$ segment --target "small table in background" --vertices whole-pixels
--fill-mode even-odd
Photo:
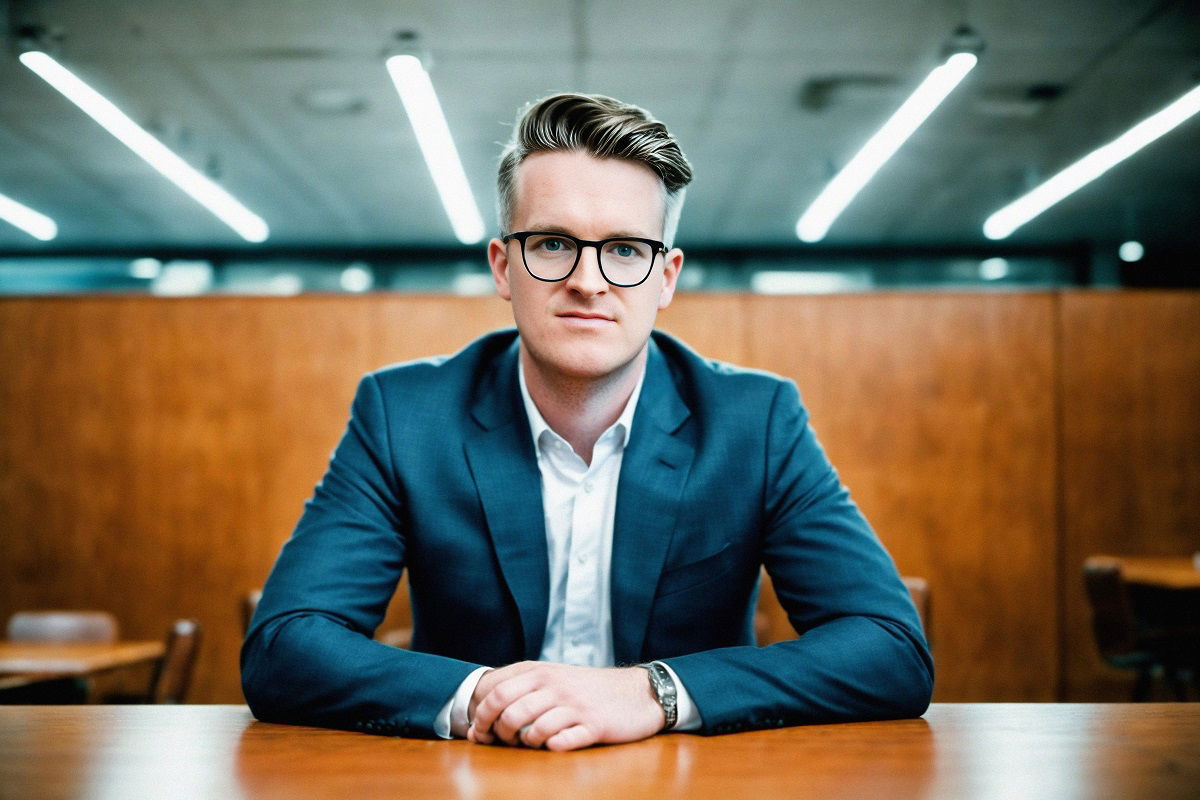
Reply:
[[[1124,579],[1127,583],[1166,589],[1200,589],[1200,572],[1193,557],[1143,557],[1121,556],[1115,558],[1120,562]]]
[[[68,677],[87,677],[114,669],[149,662],[163,657],[166,645],[161,641],[120,641],[109,643],[57,643],[0,641],[0,689],[9,689],[38,682]]]

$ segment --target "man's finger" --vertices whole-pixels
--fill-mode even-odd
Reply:
[[[474,711],[473,722],[477,737],[481,737],[481,743],[488,743],[482,740],[482,734],[491,734],[497,718],[511,705],[526,695],[538,689],[540,683],[534,674],[528,671],[524,671],[513,677],[502,681],[493,686],[476,706]]]
[[[542,747],[549,738],[574,725],[579,721],[578,712],[574,709],[562,706],[555,706],[544,713],[533,722],[520,730],[519,734],[520,742],[528,747],[535,748]]]
[[[587,726],[577,724],[560,731],[544,741],[546,749],[557,751],[566,751],[589,747],[598,741],[597,735]]]
[[[508,665],[503,667],[490,669],[482,675],[476,686],[468,705],[468,718],[473,720],[476,715],[476,709],[479,703],[491,690],[495,685],[536,667],[539,663],[527,661]]]
[[[554,695],[550,692],[543,690],[536,690],[519,698],[501,712],[492,726],[492,734],[510,744],[519,744],[521,731],[555,706]]]

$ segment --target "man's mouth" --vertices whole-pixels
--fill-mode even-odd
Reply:
[[[570,311],[561,313],[557,315],[561,318],[598,321],[613,322],[612,318],[598,313]]]

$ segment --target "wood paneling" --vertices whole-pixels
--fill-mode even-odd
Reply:
[[[1065,610],[1065,699],[1129,699],[1130,674],[1106,667],[1099,658],[1091,633],[1090,617],[1081,575],[1083,560],[1093,554],[1184,556],[1200,550],[1200,294],[1180,292],[1136,292],[1114,293],[1068,292],[1061,299],[1062,341],[1064,569],[1062,591]]]
[[[174,618],[194,615],[204,626],[204,639],[190,698],[199,702],[240,699],[237,655],[241,637],[240,597],[262,583],[342,433],[359,376],[383,364],[453,350],[510,320],[505,303],[489,298],[307,296],[294,298],[120,298],[6,299],[0,302],[0,515],[5,557],[0,568],[0,616],[24,607],[104,608],[118,615],[124,637],[162,637]]]
[[[940,700],[1015,700],[1054,698],[1065,665],[1070,697],[1089,697],[1107,678],[1091,650],[1077,567],[1088,552],[1175,554],[1197,550],[1200,434],[1200,295],[1075,292],[1064,294],[898,294],[779,298],[738,295],[680,295],[659,322],[709,357],[773,370],[797,381],[830,457],[903,570],[929,579]],[[0,298],[0,619],[22,607],[106,608],[118,615],[125,638],[159,638],[175,617],[199,617],[207,634],[191,699],[237,703],[240,596],[262,582],[343,430],[358,377],[384,364],[456,350],[484,331],[512,324],[508,306],[498,299],[411,295],[167,299],[115,297]],[[400,597],[387,624],[403,623],[406,603]]]
[[[938,670],[935,698],[943,700],[1046,700],[1054,698],[1058,639],[1054,609],[1055,577],[1054,297],[1048,294],[873,294],[794,298],[754,298],[748,363],[795,379],[820,438],[842,478],[904,573],[924,577],[930,584],[932,633]]]

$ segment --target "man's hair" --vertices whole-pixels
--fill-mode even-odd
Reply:
[[[642,108],[604,96],[565,93],[550,96],[534,102],[521,111],[514,126],[513,137],[502,153],[498,173],[498,217],[502,234],[510,233],[515,201],[517,168],[531,154],[544,151],[580,150],[598,158],[619,158],[645,164],[657,174],[664,189],[664,209],[663,240],[667,247],[672,246],[688,184],[692,179],[692,168],[676,141],[664,125]]]

